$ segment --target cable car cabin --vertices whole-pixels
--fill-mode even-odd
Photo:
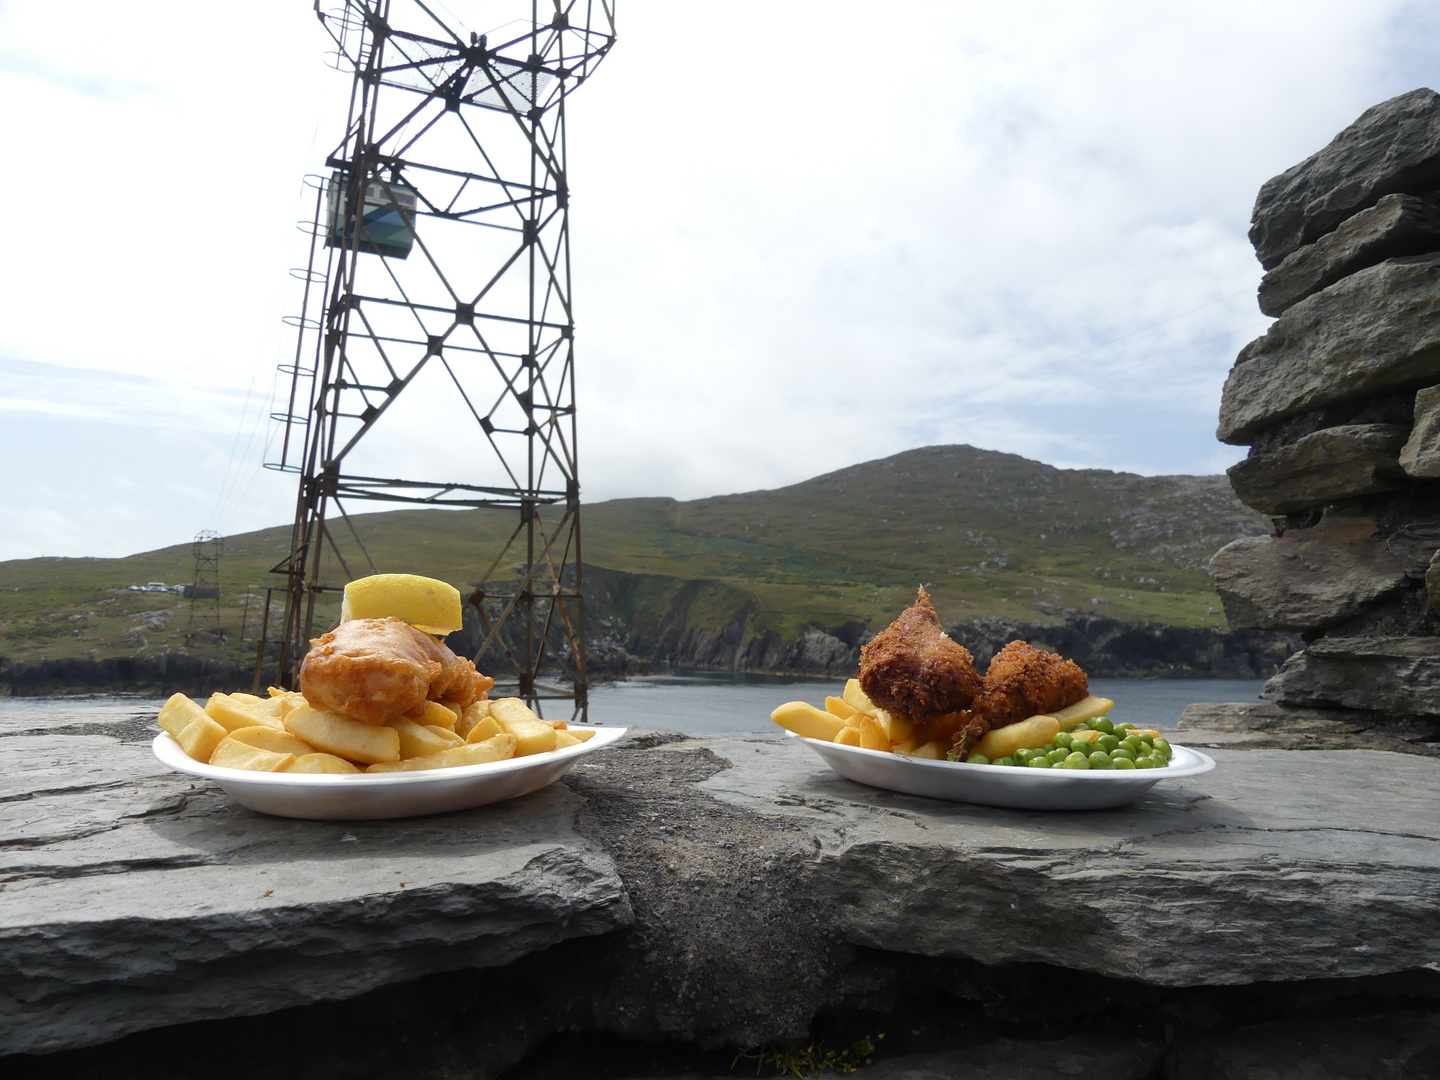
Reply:
[[[401,182],[394,180],[373,179],[366,185],[357,246],[359,251],[403,259],[407,257],[413,245],[417,200],[415,191]],[[327,188],[327,209],[328,227],[326,245],[333,247],[350,247],[352,231],[343,220],[347,185],[346,173],[336,172],[331,175]]]

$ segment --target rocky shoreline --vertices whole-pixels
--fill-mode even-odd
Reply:
[[[982,619],[949,628],[950,635],[968,647],[982,667],[1002,645],[1019,637],[1075,659],[1094,677],[1172,677],[1261,678],[1271,676],[1301,645],[1297,636],[1248,630],[1234,632],[1125,622],[1077,612],[1061,624],[1031,624],[1002,619]],[[593,682],[680,669],[779,675],[849,677],[858,669],[860,648],[871,634],[858,623],[829,628],[809,627],[793,642],[765,635],[743,647],[733,625],[700,631],[654,634],[612,625],[598,627],[590,642],[589,671]],[[0,696],[56,696],[92,693],[200,694],[249,688],[254,674],[254,659],[164,651],[127,657],[46,659],[14,662],[0,656]],[[458,653],[466,651],[466,640],[451,640]]]

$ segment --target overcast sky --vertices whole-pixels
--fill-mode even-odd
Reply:
[[[620,0],[618,47],[569,104],[582,491],[589,501],[644,494],[686,498],[774,487],[918,446],[963,442],[1056,464],[1155,473],[1217,473],[1244,453],[1213,439],[1221,384],[1238,348],[1266,327],[1253,299],[1260,272],[1244,234],[1258,185],[1317,150],[1369,105],[1437,80],[1440,28],[1434,5],[1393,0],[1174,0],[1170,3],[917,0],[899,6],[853,2]],[[322,63],[329,40],[305,0],[245,3],[0,0],[0,100],[7,131],[5,258],[0,263],[0,559],[55,555],[116,556],[189,540],[201,528],[231,533],[290,522],[294,479],[263,470],[277,368],[295,349],[283,316],[299,307],[288,270],[303,263],[313,197],[302,183],[338,139],[350,80]],[[529,10],[524,0],[450,1],[444,7],[464,28],[484,31]]]

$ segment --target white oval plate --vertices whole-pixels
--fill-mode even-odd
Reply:
[[[490,804],[531,793],[555,781],[580,757],[612,744],[625,735],[629,728],[574,725],[576,730],[593,730],[597,733],[584,743],[547,753],[482,764],[443,769],[377,774],[286,774],[215,767],[190,758],[168,733],[159,733],[151,744],[156,758],[172,769],[212,780],[240,805],[265,814],[316,820],[370,820],[436,814]]]
[[[1203,753],[1173,744],[1171,762],[1164,768],[1131,771],[1048,769],[969,764],[910,757],[806,738],[787,732],[821,756],[837,774],[868,786],[944,800],[1014,808],[1068,810],[1093,809],[1120,806],[1136,800],[1159,781],[1202,774],[1215,768],[1215,761]]]

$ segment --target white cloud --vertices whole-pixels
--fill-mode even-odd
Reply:
[[[1237,456],[1212,440],[1220,387],[1237,347],[1264,327],[1252,301],[1259,274],[1244,234],[1259,183],[1318,149],[1368,105],[1413,87],[1437,61],[1436,15],[1403,0],[1058,4],[1033,0],[902,5],[737,0],[723,9],[650,0],[626,0],[616,50],[569,103],[582,480],[587,499],[659,494],[689,497],[782,484],[924,443],[962,441],[1071,466],[1158,472],[1213,472]],[[186,540],[202,527],[247,528],[289,520],[295,480],[258,468],[276,434],[266,399],[295,346],[280,317],[297,309],[289,267],[302,263],[313,192],[301,182],[338,138],[349,82],[320,63],[328,41],[307,5],[269,0],[234,11],[171,1],[56,5],[24,0],[0,6],[0,89],[10,143],[31,164],[0,176],[5,205],[35,208],[7,219],[8,258],[0,268],[0,403],[8,445],[46,484],[11,476],[0,494],[28,524],[6,529],[0,555],[121,553]],[[434,420],[422,433],[377,437],[368,455],[423,478],[460,479],[468,457],[436,432],[463,421],[454,402],[415,406]],[[481,31],[497,7],[453,0],[447,8]],[[65,440],[61,452],[35,454],[27,440]],[[110,508],[103,529],[85,505]]]

